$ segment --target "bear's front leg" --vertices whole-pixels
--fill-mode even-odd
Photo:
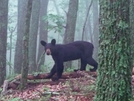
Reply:
[[[46,77],[46,79],[48,79],[52,78],[52,77],[56,72],[56,65],[54,63],[54,65],[50,72]]]
[[[63,71],[64,68],[63,63],[59,63],[58,65],[57,63],[56,72],[57,73],[56,77],[52,78],[53,81],[57,81],[61,78]]]

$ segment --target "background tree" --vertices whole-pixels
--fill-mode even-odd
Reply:
[[[13,27],[15,28],[11,28],[9,27],[8,29],[10,34],[9,38],[10,36],[10,46],[9,51],[10,49],[9,58],[9,63],[8,61],[9,65],[9,75],[12,75],[12,70],[13,72],[12,67],[12,63],[11,65],[12,61],[12,57],[14,56],[12,56],[13,42],[13,34],[16,30],[16,27],[18,26]]]
[[[93,3],[97,0],[89,0],[91,1],[85,0],[86,9],[86,11],[87,9],[86,14],[89,12],[88,18],[86,23],[85,34],[84,36],[86,37],[84,37],[85,41],[90,41],[92,44],[94,42],[93,35],[93,29],[94,21],[96,22],[97,21],[93,20],[94,19],[93,16],[94,13],[92,12],[95,11],[91,9],[96,9],[94,5],[93,7]],[[89,3],[90,3],[90,4],[89,5]],[[91,6],[91,7],[90,8],[90,6]]]
[[[30,28],[30,21],[31,15],[32,5],[32,1],[34,0],[28,0],[27,10],[26,15],[25,25],[25,29],[23,37],[23,56],[22,67],[21,72],[22,76],[21,83],[21,89],[24,89],[26,87],[27,83],[28,68],[29,64],[29,60],[28,55],[29,57],[28,52],[29,39],[29,35],[30,31],[29,32]]]
[[[32,72],[37,70],[36,63],[36,48],[37,44],[36,46],[37,42],[37,39],[38,29],[39,15],[40,11],[39,13],[40,9],[40,0],[33,0],[32,7],[31,18],[30,27],[29,42],[29,73],[33,73]]]
[[[65,44],[69,43],[74,41],[75,30],[77,17],[78,6],[78,2],[80,1],[77,0],[70,0],[69,3],[69,7],[67,15],[66,30],[65,28],[64,40],[63,40]],[[71,67],[71,62],[67,62],[65,65],[65,69],[67,67]]]
[[[87,19],[88,21],[90,9],[93,3],[93,0],[91,0],[90,4],[85,6],[87,6],[87,10],[86,13],[87,11],[86,15],[83,27],[82,34],[82,40],[84,40],[85,36],[85,32],[86,28],[85,30],[87,23]],[[88,25],[87,27],[89,27]],[[87,1],[86,2],[87,4]],[[87,34],[87,33],[86,32],[86,34]]]
[[[4,80],[6,76],[6,53],[7,39],[7,30],[8,16],[8,0],[1,0],[0,7],[1,11],[0,12],[0,23],[1,21],[0,26],[0,85],[2,85]]]
[[[59,16],[59,19],[57,19],[57,21],[58,22],[57,25],[59,28],[60,29],[60,31],[58,31],[59,33],[58,33],[57,43],[59,43],[60,42],[60,35],[63,38],[63,34],[65,30],[65,28],[63,27],[64,26],[64,23],[63,22],[64,19],[61,20],[60,17],[62,18],[63,17],[60,11],[59,6],[57,5],[57,1],[56,0],[52,0],[54,4],[58,16]],[[60,26],[61,24],[62,26]],[[59,26],[58,26],[59,25]]]
[[[93,0],[93,6],[92,4],[93,14],[93,30],[92,34],[93,38],[94,52],[93,56],[95,60],[99,61],[98,60],[98,54],[99,40],[98,42],[99,38],[99,13],[98,2],[99,4],[98,0]]]
[[[14,64],[14,72],[20,74],[21,72],[22,57],[22,43],[24,31],[25,22],[26,8],[27,2],[26,1],[28,0],[18,0],[18,13],[17,28],[17,39],[15,47],[15,51]]]
[[[12,75],[14,72],[14,64],[13,66],[14,62],[13,64],[14,60],[14,53],[16,41],[17,26],[17,7],[18,1],[12,2],[12,0],[9,0],[8,3],[8,29],[7,34],[8,32],[7,37],[7,53],[6,51],[7,56],[5,57],[7,57],[7,61],[6,64],[7,64],[6,68],[6,72],[7,76]]]
[[[38,49],[38,53],[37,57],[38,55],[37,60],[37,69],[41,70],[40,69],[40,66],[43,65],[44,65],[45,57],[43,55],[44,49],[40,43],[41,40],[45,40],[47,43],[47,39],[48,35],[47,36],[48,32],[47,30],[48,26],[47,28],[48,24],[46,20],[45,22],[43,18],[46,16],[47,16],[47,12],[48,4],[49,0],[41,0],[40,3],[41,1],[40,5],[40,9],[39,22],[39,38]]]
[[[100,44],[99,63],[97,87],[96,96],[94,101],[129,101],[131,98],[131,93],[132,95],[131,88],[131,75],[132,67],[131,69],[130,50],[130,40],[129,21],[129,0],[125,1],[126,0],[119,0],[121,1],[115,0],[100,0],[100,41],[99,39]]]

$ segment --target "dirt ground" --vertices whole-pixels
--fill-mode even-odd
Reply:
[[[27,89],[23,90],[24,91],[10,89],[8,95],[2,97],[0,101],[38,101],[36,100],[41,101],[92,101],[95,94],[95,84],[96,78],[91,75],[88,74],[84,72],[80,72],[84,77],[75,78],[63,79],[58,80],[60,81],[54,82],[50,80],[29,80],[28,83]]]
[[[62,79],[58,80],[60,81],[54,82],[50,80],[43,80],[45,79],[39,80],[30,80],[27,82],[29,82],[26,89],[22,91],[15,89],[10,89],[8,95],[4,96],[0,98],[0,101],[93,101],[93,100],[95,93],[96,81],[96,77],[85,72],[79,72],[82,73],[83,77],[76,78]],[[132,83],[133,93],[134,95],[134,81],[132,78]]]

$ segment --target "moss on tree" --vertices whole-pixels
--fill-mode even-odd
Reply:
[[[130,49],[130,42],[129,15],[129,0],[100,0],[100,36],[99,45],[100,49],[99,54],[99,67],[98,71],[97,88],[96,96],[94,100],[95,101],[129,101],[129,100],[131,97],[131,73],[132,67],[131,69]]]

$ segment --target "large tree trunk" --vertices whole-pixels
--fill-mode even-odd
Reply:
[[[39,29],[39,36],[38,51],[37,66],[38,70],[40,70],[41,65],[44,65],[45,57],[43,54],[44,50],[44,46],[43,48],[40,43],[41,40],[45,40],[47,43],[47,33],[48,35],[47,26],[48,26],[47,21],[46,23],[43,19],[43,17],[47,15],[47,11],[48,3],[49,0],[41,0],[40,7],[40,15],[39,20],[40,18]]]
[[[28,52],[29,38],[29,34],[30,30],[29,32],[30,26],[30,21],[31,15],[32,5],[32,1],[34,0],[28,0],[27,10],[26,15],[25,25],[25,29],[23,37],[23,57],[22,68],[21,72],[22,76],[21,83],[21,89],[24,89],[26,87],[27,83],[28,68],[29,64]]]
[[[130,35],[131,39],[131,56],[133,64],[134,67],[134,13],[132,13],[134,10],[134,0],[130,0],[130,33],[131,37]]]
[[[99,63],[98,74],[98,78],[97,87],[96,96],[94,101],[130,101],[131,97],[132,97],[131,86],[131,71],[132,73],[130,54],[130,40],[129,21],[129,0],[125,1],[127,0],[100,0],[100,41],[99,39],[100,44]]]
[[[6,76],[6,53],[7,39],[7,30],[8,16],[8,0],[1,0],[0,5],[0,11],[1,9],[0,14],[0,85],[2,85],[4,80]]]
[[[80,1],[76,0],[70,0],[69,3],[69,7],[67,16],[67,20],[65,32],[64,37],[64,43],[66,44],[74,41],[75,30],[77,17],[78,3]],[[66,64],[65,62],[65,68],[71,67],[71,62],[67,62]]]
[[[29,40],[29,73],[33,73],[32,72],[37,70],[36,63],[36,51],[37,41],[38,27],[39,18],[40,4],[40,0],[39,1],[37,0],[33,0],[32,10],[31,17],[30,29]]]
[[[22,58],[22,42],[24,31],[24,27],[25,23],[24,25],[25,19],[26,11],[25,7],[26,9],[27,2],[26,1],[28,0],[18,0],[18,15],[17,30],[17,38],[15,50],[14,65],[14,72],[20,74],[21,72]]]

